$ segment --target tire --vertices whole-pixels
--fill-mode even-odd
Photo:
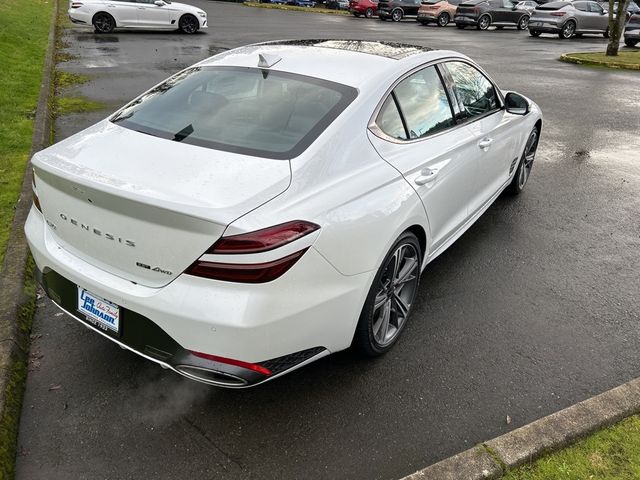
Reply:
[[[402,20],[403,16],[403,11],[400,9],[396,9],[392,11],[391,16],[392,21],[396,22],[400,22]]]
[[[526,30],[528,27],[529,20],[529,16],[525,15],[523,15],[518,22],[517,27],[518,30]]]
[[[608,26],[607,29],[603,32],[603,36],[606,40],[607,39],[610,37],[609,28]]]
[[[558,34],[559,38],[562,39],[566,39],[570,38],[575,34],[576,24],[573,20],[568,20],[563,26]]]
[[[456,24],[456,27],[459,29],[464,29],[465,27],[465,25],[463,24]]]
[[[448,13],[444,12],[438,16],[437,21],[437,25],[440,27],[446,27],[450,21],[450,17]]]
[[[639,42],[639,40],[635,39],[625,39],[625,45],[628,47],[632,48],[636,46]]]
[[[477,28],[477,29],[482,30],[484,31],[488,29],[491,24],[491,18],[487,15],[483,15],[478,19]]]
[[[398,339],[408,320],[415,299],[419,284],[423,253],[417,238],[412,232],[404,232],[393,245],[383,261],[374,279],[361,313],[352,343],[354,347],[364,354],[373,357],[381,355],[391,349]],[[396,268],[396,258],[400,258],[400,269]]]
[[[371,8],[366,8],[364,16],[367,18],[372,18],[374,15],[374,10]]]
[[[199,23],[196,17],[190,14],[184,14],[180,19],[178,23],[179,29],[182,32],[186,34],[193,34],[197,32],[199,28]]]
[[[94,15],[92,22],[96,33],[104,34],[108,33],[112,33],[116,26],[115,19],[109,14],[105,12],[99,12]]]
[[[529,34],[533,37],[539,37],[541,34],[541,32],[536,30],[529,30]]]
[[[526,144],[517,169],[511,183],[509,185],[506,190],[510,195],[518,195],[523,191],[532,170],[539,139],[539,132],[537,127],[534,127],[530,134]]]

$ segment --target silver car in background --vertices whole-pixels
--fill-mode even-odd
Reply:
[[[523,0],[525,1],[520,1],[516,4],[515,8],[518,10],[522,10],[526,11],[530,14],[532,13],[534,9],[538,6],[538,3],[532,0]]]
[[[609,35],[608,24],[608,15],[601,5],[593,1],[576,1],[571,3],[564,1],[555,1],[537,7],[532,13],[528,27],[530,35],[536,37],[543,33],[555,33],[562,39],[570,38],[575,35],[590,34],[601,34],[607,39]]]

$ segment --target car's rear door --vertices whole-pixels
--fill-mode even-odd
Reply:
[[[155,4],[153,0],[135,0],[138,10],[138,24],[140,27],[151,28],[166,28],[170,26],[170,5],[164,5],[160,6]]]
[[[431,251],[438,248],[460,228],[468,217],[468,203],[473,191],[477,168],[477,148],[473,134],[467,126],[456,124],[449,95],[442,81],[438,66],[428,66],[402,79],[384,101],[369,129],[370,141],[382,157],[399,171],[421,197],[428,217],[432,242]]]
[[[604,8],[596,2],[588,2],[590,18],[591,29],[604,32],[608,27],[608,16],[604,12]]]
[[[112,15],[115,20],[118,27],[134,27],[138,25],[138,19],[137,6],[134,0],[108,0],[104,2],[107,12]]]
[[[444,63],[460,110],[459,118],[471,133],[474,139],[469,142],[473,144],[472,153],[478,160],[478,167],[470,203],[470,216],[488,203],[506,182],[517,161],[517,135],[515,135],[520,117],[507,113],[502,104],[502,100],[496,88],[483,72],[469,63],[459,60]]]

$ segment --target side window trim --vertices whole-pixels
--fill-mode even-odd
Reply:
[[[393,100],[400,117],[404,129],[405,135],[405,139],[408,140],[410,139],[409,129],[408,128],[404,113],[403,112],[400,104],[395,93],[395,88],[391,91],[390,96],[391,96]],[[401,140],[403,139],[399,139],[397,140]]]

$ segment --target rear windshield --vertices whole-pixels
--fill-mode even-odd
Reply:
[[[536,10],[558,10],[569,5],[569,3],[565,1],[561,1],[563,2],[553,2],[542,5],[536,7]]]
[[[281,72],[250,68],[232,67],[195,67],[176,75],[125,107],[111,121],[123,127],[162,138],[224,151],[276,159],[292,158],[303,152],[320,134],[358,95],[355,88],[315,78]]]

